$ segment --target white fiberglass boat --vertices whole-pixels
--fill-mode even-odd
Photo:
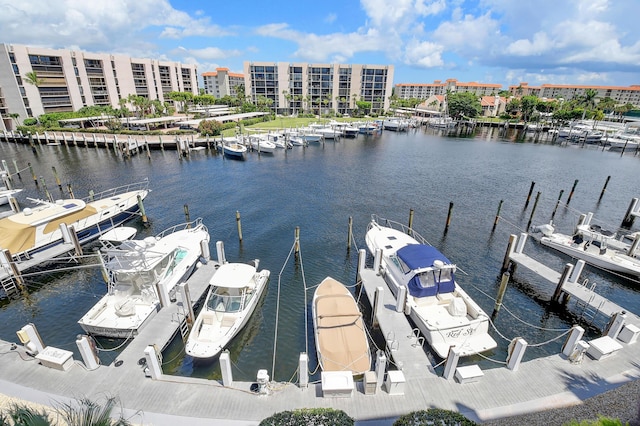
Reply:
[[[239,143],[235,142],[224,142],[223,147],[223,151],[225,156],[229,158],[244,160],[246,155],[247,148],[243,145]]]
[[[153,237],[148,237],[142,240],[125,240],[117,246],[109,246],[100,251],[104,262],[105,275],[108,279],[108,293],[99,300],[78,322],[88,334],[116,338],[129,338],[137,334],[155,314],[160,308],[160,291],[167,295],[175,292],[175,286],[190,276],[202,254],[202,244],[209,244],[209,233],[200,218],[193,222],[174,226]]]
[[[575,258],[580,259],[591,265],[608,271],[640,277],[640,260],[635,256],[640,239],[637,235],[632,242],[617,237],[615,233],[604,231],[596,226],[591,226],[587,221],[578,225],[572,235],[563,234],[556,231],[552,223],[534,227],[531,231],[543,233],[539,239],[540,243]]]
[[[210,359],[218,355],[241,330],[245,326],[255,309],[261,296],[265,289],[271,272],[267,270],[257,271],[258,260],[255,260],[256,266],[242,263],[226,263],[220,266],[213,275],[210,281],[210,288],[201,311],[198,315],[186,343],[185,348],[186,354],[199,359]]]
[[[5,187],[0,187],[0,205],[3,205],[9,203],[9,198],[22,191],[22,189],[8,189]]]
[[[53,202],[29,199],[37,206],[24,208],[22,212],[15,213],[0,220],[0,249],[8,249],[17,261],[29,258],[32,254],[64,243],[63,232],[60,228],[62,224],[75,230],[80,244],[84,244],[97,238],[102,234],[137,216],[140,208],[138,199],[144,200],[149,193],[148,180],[138,183],[111,189],[97,194],[88,199],[63,199]]]
[[[266,153],[272,153],[276,150],[276,146],[274,142],[268,140],[268,137],[260,135],[250,135],[249,138],[250,144],[253,149],[259,152]]]
[[[410,316],[436,354],[442,358],[447,358],[450,347],[455,346],[460,352],[460,356],[467,356],[493,349],[498,345],[488,332],[489,320],[487,315],[455,281],[456,265],[451,263],[446,257],[415,232],[404,227],[396,222],[384,220],[386,226],[380,225],[381,220],[374,216],[368,227],[365,238],[368,249],[374,256],[377,250],[381,250],[381,267],[383,276],[393,294],[398,297],[400,286],[407,288],[406,302],[410,311]]]
[[[315,290],[312,303],[312,312],[316,347],[319,365],[323,371],[351,371],[354,376],[363,374],[371,369],[371,354],[362,315],[352,294],[344,285],[330,277],[326,277]]]

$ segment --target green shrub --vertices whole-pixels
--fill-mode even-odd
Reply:
[[[261,421],[259,426],[350,426],[354,425],[354,420],[341,410],[336,410],[329,408],[318,408],[314,409],[302,409],[277,413],[272,416]]]
[[[477,424],[461,414],[456,412],[442,409],[431,408],[426,410],[417,411],[409,413],[400,417],[394,422],[393,426],[421,426],[425,425],[446,426],[473,426]]]
[[[585,420],[581,421],[573,420],[570,422],[565,424],[565,426],[626,426],[630,425],[627,423],[623,424],[619,419],[614,419],[601,416],[596,420]]]

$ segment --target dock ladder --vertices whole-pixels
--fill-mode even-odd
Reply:
[[[9,275],[9,276],[3,279],[0,283],[1,286],[4,292],[7,297],[11,297],[14,293],[18,293],[18,287],[12,275]]]
[[[603,299],[597,306],[593,303],[596,296],[594,290],[596,286],[596,283],[592,283],[589,287],[588,284],[588,279],[585,279],[582,283],[583,286],[587,287],[590,292],[592,293],[589,299],[585,301],[579,299],[576,303],[576,306],[581,310],[579,315],[581,319],[585,321],[588,325],[593,325],[596,317],[601,311],[601,309],[605,302]]]

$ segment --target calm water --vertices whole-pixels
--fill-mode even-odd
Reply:
[[[150,161],[144,154],[126,161],[103,149],[51,146],[38,147],[35,155],[28,146],[0,143],[0,158],[13,167],[13,159],[22,167],[31,162],[37,175],[43,176],[55,198],[61,195],[54,181],[52,166],[56,167],[64,187],[71,182],[76,196],[149,178],[152,191],[144,204],[152,225],[146,229],[136,222],[140,238],[185,221],[183,206],[188,204],[191,218],[202,217],[211,234],[211,251],[215,256],[215,241],[224,241],[228,261],[247,261],[259,257],[261,267],[271,270],[271,279],[261,307],[230,348],[236,380],[253,380],[258,369],[267,368],[272,378],[286,381],[295,374],[299,352],[309,350],[312,370],[315,366],[313,341],[305,342],[305,326],[311,330],[310,316],[305,317],[305,301],[311,300],[313,290],[304,291],[329,275],[347,284],[354,284],[358,249],[347,250],[348,219],[352,217],[356,248],[364,248],[364,232],[372,214],[407,223],[410,209],[414,210],[414,227],[467,274],[458,273],[458,281],[487,312],[491,313],[500,280],[500,267],[510,234],[523,232],[534,203],[523,209],[532,180],[541,194],[533,224],[548,222],[561,189],[565,203],[575,180],[579,181],[569,207],[561,206],[554,219],[559,229],[570,233],[580,213],[593,212],[602,225],[617,228],[632,198],[636,196],[639,158],[596,149],[519,140],[512,132],[503,137],[496,129],[482,129],[475,135],[445,137],[433,131],[420,129],[404,133],[386,132],[381,135],[333,142],[259,156],[250,152],[246,161],[233,161],[209,151],[194,152],[190,159],[178,160],[176,151],[154,152]],[[104,294],[106,287],[96,268],[29,276],[30,296],[22,300],[0,301],[0,339],[18,341],[14,332],[28,322],[35,323],[45,343],[77,352],[74,339],[83,332],[76,322]],[[548,306],[549,285],[520,267],[507,291],[503,307],[494,324],[507,339],[522,335],[530,344],[525,360],[558,352],[565,338],[539,347],[534,346],[557,336],[573,324],[570,317]],[[640,313],[640,287],[636,284],[587,267],[582,276],[597,284],[596,291],[636,313]],[[165,372],[202,377],[220,377],[217,363],[195,365],[184,354],[180,340],[173,343],[164,353]],[[524,251],[559,271],[570,259],[529,241]],[[22,173],[23,207],[27,196],[45,198],[26,170]],[[279,284],[281,290],[275,374],[271,371]],[[301,261],[288,260],[296,227],[300,227]],[[508,342],[493,331],[500,347],[488,356],[504,362]],[[494,233],[490,232],[500,200],[504,200],[502,219]],[[244,242],[238,242],[235,214],[241,212]],[[448,234],[443,233],[450,201],[455,204]],[[103,362],[111,362],[118,352],[101,352]],[[597,202],[608,175],[612,177],[602,201]],[[481,365],[490,369],[498,364],[480,359]],[[118,346],[121,342],[100,341],[104,347]]]

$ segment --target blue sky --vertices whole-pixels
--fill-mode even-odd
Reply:
[[[523,82],[533,85],[550,84],[627,85],[640,84],[640,0],[341,0],[256,1],[182,0],[0,0],[0,42],[98,52],[121,53],[138,58],[154,58],[197,64],[200,73],[226,67],[235,72],[242,72],[243,61],[391,64],[395,66],[394,83],[425,83],[452,78],[465,82],[497,83],[506,87]]]

